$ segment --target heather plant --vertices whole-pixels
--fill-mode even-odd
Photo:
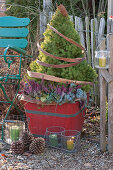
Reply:
[[[37,82],[33,80],[27,80],[22,82],[21,85],[22,87],[20,88],[24,90],[23,91],[24,94],[43,102],[46,103],[50,104],[50,103],[54,102],[58,104],[69,103],[74,103],[76,99],[80,99],[81,103],[82,104],[87,102],[87,97],[86,93],[82,90],[80,85],[76,85],[72,83],[70,85],[68,84],[59,84],[61,85],[56,84],[56,85],[49,82],[47,83],[46,84],[42,78],[41,82]]]

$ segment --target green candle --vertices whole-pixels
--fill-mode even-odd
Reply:
[[[49,137],[49,143],[51,146],[58,147],[58,139],[57,134],[50,134]]]
[[[11,141],[15,141],[19,140],[20,129],[19,126],[11,126],[10,129],[10,135]]]

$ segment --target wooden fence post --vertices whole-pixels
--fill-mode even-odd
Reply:
[[[102,69],[99,69],[99,77],[100,93],[100,148],[102,152],[105,152],[106,150],[106,81],[102,75]],[[104,39],[101,44],[100,49],[101,50],[105,50],[105,39]]]
[[[50,19],[50,17],[52,13],[52,0],[43,0],[43,12],[40,12],[40,38],[43,37],[43,33],[45,32],[46,28],[47,25]]]
[[[86,46],[87,50],[87,55],[88,59],[87,57],[88,61],[88,64],[92,65],[91,64],[91,57],[90,44],[90,35],[89,31],[90,29],[89,18],[87,17],[85,18],[86,26],[86,40],[87,48]]]
[[[85,44],[84,31],[83,22],[81,18],[76,16],[75,17],[75,30],[78,31],[78,32],[80,36],[80,40],[81,44],[85,49]]]
[[[109,153],[113,153],[113,81],[111,81],[108,85],[108,149]],[[110,56],[110,64],[109,71],[110,75],[113,75],[113,34],[112,34],[110,35],[109,36],[109,40]]]
[[[109,153],[113,153],[113,81],[111,81],[108,85],[108,149]],[[109,74],[112,76],[113,74],[113,31],[110,35],[109,33],[109,38],[108,43],[109,41],[110,58]],[[108,20],[110,15],[111,16],[112,15],[113,17],[113,0],[108,0]],[[112,22],[113,24],[113,21]],[[111,26],[112,28],[112,25]]]
[[[100,21],[99,31],[98,36],[98,43],[99,45],[102,40],[104,34],[105,26],[105,19],[103,18],[101,18]]]
[[[94,52],[96,48],[96,43],[95,36],[96,38],[95,33],[95,20],[93,19],[91,19],[91,65],[94,69]]]
[[[46,11],[44,12],[49,13],[51,10],[52,12],[52,0],[43,0],[43,11]]]

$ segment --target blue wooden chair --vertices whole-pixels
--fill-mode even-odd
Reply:
[[[30,19],[28,18],[18,18],[11,16],[7,16],[3,17],[0,17],[0,47],[4,49],[3,54],[0,55],[0,60],[1,66],[3,61],[4,61],[7,66],[8,70],[7,74],[4,74],[0,73],[0,88],[6,100],[7,101],[0,101],[0,105],[1,104],[5,103],[10,105],[5,117],[3,121],[2,128],[2,140],[4,135],[3,133],[3,129],[5,121],[12,107],[13,106],[18,109],[18,108],[14,103],[15,100],[19,90],[21,78],[21,73],[22,57],[32,57],[28,55],[27,55],[26,51],[23,49],[27,47],[28,42],[26,38],[29,32],[27,28],[25,27],[30,23]],[[13,99],[9,98],[9,97],[4,86],[7,85],[14,83],[15,81],[16,87],[16,91],[14,97],[13,95]],[[11,67],[17,58],[19,59],[19,63],[18,72],[14,73],[10,73]],[[12,52],[12,53],[8,55],[9,50],[13,51]]]

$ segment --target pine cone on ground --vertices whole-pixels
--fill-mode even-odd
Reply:
[[[23,142],[19,140],[20,141],[13,142],[11,145],[10,149],[12,153],[17,154],[23,154],[24,152],[24,146]]]
[[[22,143],[23,142],[25,149],[25,151],[28,151],[29,149],[30,143],[32,142],[33,138],[32,134],[29,133],[31,132],[26,131],[24,132],[23,133],[21,139]]]
[[[29,150],[31,153],[36,154],[43,153],[44,152],[45,144],[45,140],[43,138],[39,137],[37,138],[35,138],[30,145]]]

